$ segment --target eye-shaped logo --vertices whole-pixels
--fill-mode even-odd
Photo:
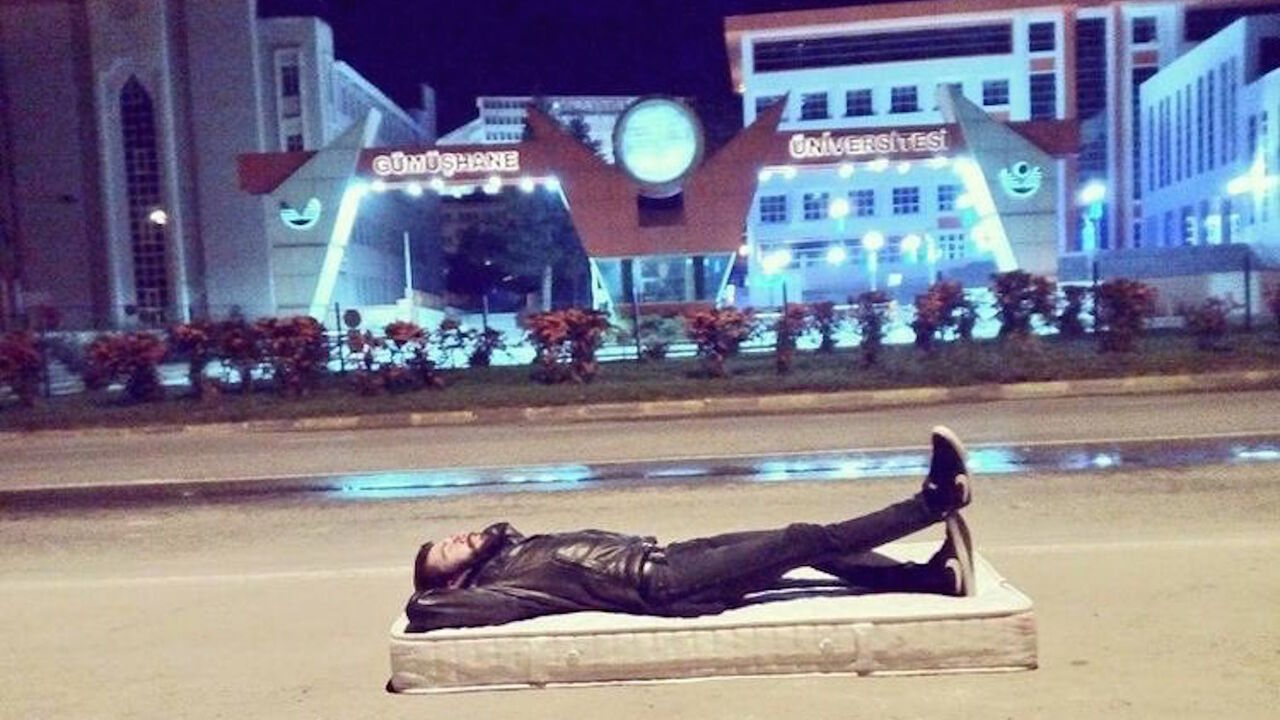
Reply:
[[[1024,161],[1014,163],[1008,167],[1000,170],[999,175],[1002,187],[1008,195],[1018,198],[1029,198],[1041,189],[1043,178],[1043,170],[1038,166],[1034,166]]]
[[[313,197],[299,210],[282,201],[280,205],[280,218],[287,227],[297,230],[307,230],[316,224],[320,218],[322,207],[318,198]]]

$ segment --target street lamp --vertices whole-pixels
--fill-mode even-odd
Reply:
[[[1107,193],[1107,187],[1102,181],[1094,180],[1085,184],[1077,194],[1077,204],[1084,208],[1083,218],[1084,222],[1081,232],[1081,249],[1092,255],[1099,246],[1099,222],[1102,216],[1103,208]]]
[[[918,252],[923,241],[919,235],[912,233],[902,238],[901,245],[903,252],[911,255],[911,262],[914,263],[918,261]]]
[[[762,256],[760,262],[765,275],[770,277],[781,273],[792,262],[792,253],[788,248],[783,247]],[[787,302],[786,278],[784,272],[781,276],[782,305],[785,310]]]
[[[861,242],[863,248],[867,254],[867,266],[870,279],[870,288],[873,292],[877,290],[878,257],[878,252],[884,247],[885,241],[884,235],[878,231],[872,230],[863,235]]]

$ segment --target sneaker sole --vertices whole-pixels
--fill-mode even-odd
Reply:
[[[971,477],[967,465],[967,449],[964,444],[950,428],[939,424],[931,429],[932,435],[943,439],[953,448],[960,461],[960,472],[964,477],[962,481],[958,479],[957,484],[963,488],[961,507],[964,507],[971,503],[972,495]]]
[[[960,513],[956,512],[949,515],[944,521],[946,536],[951,542],[956,554],[956,559],[959,569],[961,596],[970,597],[976,595],[976,588],[973,558],[973,548],[970,530]]]

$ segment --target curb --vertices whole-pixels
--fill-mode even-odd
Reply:
[[[1224,373],[1126,377],[1120,378],[976,385],[953,388],[923,387],[881,390],[787,394],[555,406],[491,408],[454,411],[393,413],[182,425],[164,425],[118,428],[89,428],[65,430],[0,431],[0,437],[43,435],[82,436],[111,436],[181,434],[226,434],[242,432],[311,432],[538,423],[562,423],[790,414],[812,412],[854,412],[885,408],[934,405],[965,402],[987,402],[1099,396],[1166,394],[1225,391],[1242,391],[1280,388],[1280,371],[1254,370]]]

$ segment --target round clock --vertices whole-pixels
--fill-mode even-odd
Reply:
[[[695,168],[702,155],[704,142],[701,124],[692,110],[684,103],[674,98],[657,96],[642,98],[636,101],[625,110],[617,122],[613,133],[614,153],[617,162],[626,173],[651,193],[669,194],[678,189],[678,183]]]

